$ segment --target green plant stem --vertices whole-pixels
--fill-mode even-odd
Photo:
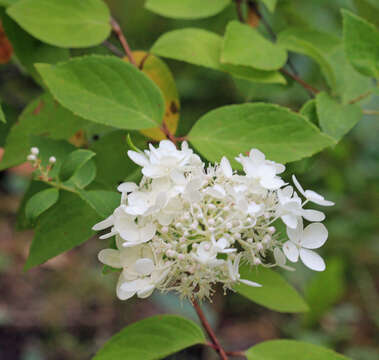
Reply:
[[[51,181],[44,179],[40,178],[42,179],[38,179],[38,180],[47,184],[58,189],[63,190],[77,194],[78,192],[74,189],[70,187],[66,186],[61,183],[55,181]]]
[[[241,22],[245,22],[242,9],[242,4],[243,0],[235,0],[236,5],[236,9],[239,21]]]
[[[133,55],[125,36],[124,35],[118,22],[112,17],[110,22],[112,29],[117,36],[125,52],[125,53],[129,60],[131,64],[132,64],[138,68],[136,63],[133,57]]]
[[[208,335],[214,346],[215,347],[211,346],[219,353],[220,358],[223,360],[228,360],[228,357],[216,336],[214,332],[206,318],[202,310],[196,300],[192,300],[192,303],[195,310],[198,316],[203,327]]]

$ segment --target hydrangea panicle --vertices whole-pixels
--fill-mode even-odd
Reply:
[[[262,285],[239,277],[240,264],[245,263],[253,267],[280,267],[291,270],[285,261],[296,262],[300,259],[309,268],[321,272],[326,268],[323,259],[314,251],[324,244],[328,236],[325,226],[320,223],[326,217],[322,212],[303,208],[307,203],[311,202],[328,207],[334,204],[315,192],[303,189],[294,176],[293,181],[298,193],[279,176],[285,169],[284,165],[268,160],[260,150],[252,149],[248,156],[240,155],[235,160],[242,165],[243,173],[234,172],[228,158],[222,157],[220,164],[206,166],[184,141],[180,150],[170,141],[162,140],[157,148],[151,145],[145,152],[128,151],[129,157],[142,168],[143,177],[140,184],[125,182],[117,188],[122,194],[121,203],[108,218],[92,227],[96,231],[110,228],[109,232],[99,237],[104,238],[116,236],[117,249],[104,249],[99,254],[99,261],[121,271],[117,287],[117,296],[124,300],[136,295],[141,298],[147,297],[156,289],[163,291],[177,291],[181,297],[194,298],[210,298],[217,283],[223,284],[224,289],[231,289],[238,282],[257,287]],[[277,230],[277,224],[282,221],[286,227],[288,239]],[[303,219],[311,223],[303,228]]]

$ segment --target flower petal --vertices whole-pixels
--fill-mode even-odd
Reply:
[[[122,266],[120,257],[120,253],[118,250],[112,249],[104,249],[99,252],[98,257],[99,261],[106,265],[110,266],[114,268],[121,268]]]
[[[233,173],[233,171],[229,161],[226,157],[222,157],[220,164],[220,166],[225,177],[229,178],[232,177]]]
[[[333,206],[334,204],[334,202],[326,200],[323,196],[311,190],[306,190],[305,193],[305,197],[310,201],[319,205],[324,206]]]
[[[300,193],[305,197],[305,192],[303,188],[300,184],[295,176],[296,175],[292,175],[292,179],[295,186]]]
[[[262,285],[258,283],[248,280],[244,279],[241,279],[238,281],[249,286],[254,287],[262,287]]]
[[[103,230],[113,225],[114,221],[114,219],[113,215],[110,215],[109,217],[100,222],[96,224],[92,227],[92,230],[96,231]]]
[[[328,237],[328,232],[326,228],[323,224],[319,223],[313,223],[309,225],[304,229],[304,230],[301,242],[301,246],[308,249],[316,249],[321,247],[326,241]]]
[[[150,223],[140,229],[140,241],[142,242],[146,242],[152,239],[154,236],[156,232],[156,225],[152,223]]]
[[[324,271],[326,267],[325,263],[321,256],[319,255],[315,252],[311,250],[305,249],[301,249],[300,252],[300,257],[303,263],[309,268],[315,271]]]
[[[284,253],[288,259],[292,262],[297,262],[299,257],[299,251],[297,247],[293,242],[289,241],[288,241],[283,244],[283,249]]]
[[[125,182],[121,184],[117,187],[118,192],[125,193],[132,192],[138,189],[138,187],[135,183],[131,182]]]
[[[138,259],[134,265],[134,271],[135,271],[141,275],[150,275],[153,271],[155,267],[154,263],[151,259],[147,258],[141,258],[143,259]]]
[[[139,153],[131,150],[129,150],[127,154],[128,154],[129,158],[138,165],[142,167],[149,165],[149,162],[147,157],[143,153]]]
[[[311,209],[305,209],[302,211],[302,215],[306,220],[314,222],[319,222],[324,220],[325,219],[325,215],[323,212]]]

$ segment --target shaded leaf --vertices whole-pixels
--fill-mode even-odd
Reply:
[[[91,159],[96,155],[93,151],[82,149],[78,149],[69,154],[65,160],[61,168],[59,176],[62,181],[64,181],[68,179],[72,176],[78,171]]]
[[[262,287],[253,287],[240,283],[233,288],[239,293],[252,301],[257,303],[272,310],[289,313],[304,312],[309,310],[308,306],[300,295],[279,273],[267,268],[252,269],[247,266],[243,266],[240,270],[241,278],[256,282],[262,285]]]
[[[62,191],[57,203],[43,214],[38,219],[34,238],[30,250],[29,256],[25,265],[25,269],[29,269],[35,266],[39,265],[52,258],[81,244],[89,239],[94,233],[90,228],[101,219],[98,215],[88,204],[75,194],[68,192]]]
[[[145,4],[145,8],[153,12],[158,14],[169,18],[186,19],[197,19],[204,18],[216,15],[223,10],[227,6],[231,3],[231,0],[209,0],[204,2],[203,0],[147,0]]]
[[[18,122],[13,125],[6,140],[4,157],[0,163],[0,170],[17,165],[24,162],[29,152],[32,145],[30,140],[32,135],[46,135],[53,139],[67,139],[82,127],[87,122],[60,106],[49,94],[45,94],[29,104],[21,114]]]
[[[0,103],[0,122],[6,123],[6,119],[4,113],[2,109],[1,102]]]
[[[321,133],[318,128],[301,115],[292,112],[286,108],[271,104],[255,103],[221,107],[206,114],[198,120],[188,135],[189,140],[200,153],[210,161],[219,161],[224,155],[232,159],[240,153],[244,154],[252,148],[257,148],[266,154],[267,158],[282,163],[294,161],[314,154],[329,146],[334,144],[333,138]],[[234,165],[238,164],[233,160]]]
[[[102,124],[118,128],[131,129],[142,129],[149,128],[159,125],[162,121],[164,113],[164,100],[158,87],[145,75],[133,66],[118,58],[109,56],[99,56],[94,55],[73,59],[65,63],[61,63],[55,66],[37,63],[36,67],[47,86],[57,100],[65,107],[86,119]]]
[[[86,47],[99,44],[108,37],[111,29],[110,22],[110,14],[108,9],[104,2],[100,0],[66,0],[19,0],[13,5],[7,8],[8,15],[13,19],[26,31],[36,38],[51,45],[63,47]]]
[[[241,78],[255,82],[270,83],[286,83],[285,79],[278,71],[265,71],[254,69],[250,67],[238,66],[226,64],[221,64],[220,60],[222,48],[222,37],[214,33],[205,30],[192,28],[176,30],[164,34],[156,41],[150,51],[159,56],[165,57],[209,68],[220,71],[226,72],[235,77]]]
[[[112,360],[116,359],[131,360],[152,360],[163,359],[168,356],[193,345],[205,343],[205,337],[198,325],[191,321],[181,317],[172,315],[160,315],[148,318],[133,324],[125,328],[120,332],[111,338],[99,352],[95,355],[94,360]]]
[[[74,189],[84,189],[85,187],[93,182],[96,176],[97,169],[96,168],[95,162],[92,160],[90,160],[86,162],[79,168],[77,170],[64,184],[66,186],[71,187]]]
[[[311,122],[317,126],[319,125],[318,117],[317,112],[316,101],[315,99],[311,99],[304,104],[300,110],[299,113],[304,116]]]
[[[287,60],[287,51],[279,45],[273,43],[262,36],[256,28],[253,28],[246,24],[243,24],[237,21],[231,21],[227,26],[223,43],[223,47],[221,57],[221,62],[236,65],[252,67],[256,69],[268,71],[273,70],[277,70],[284,66]]]
[[[47,210],[57,202],[59,197],[59,191],[55,188],[50,188],[39,192],[32,196],[27,203],[25,208],[25,212],[26,218],[33,222],[44,212]]]
[[[323,92],[317,95],[316,100],[317,112],[321,129],[327,134],[339,141],[345,134],[351,130],[362,117],[362,110],[358,105],[354,104],[343,105],[339,103],[327,94]]]
[[[347,358],[329,349],[319,346],[303,342],[291,340],[273,340],[271,341],[266,341],[252,347],[246,352],[247,359],[250,360],[305,360],[347,360]]]
[[[343,26],[344,44],[347,57],[350,62],[358,71],[367,76],[378,78],[379,76],[379,32],[376,27],[358,16],[346,10],[342,10],[343,18]]]
[[[260,0],[267,8],[270,12],[274,12],[277,4],[277,0]]]
[[[89,204],[101,217],[105,218],[112,214],[116,207],[120,206],[121,194],[113,191],[97,190],[93,190],[87,191],[81,190],[83,191],[79,191],[79,196]]]

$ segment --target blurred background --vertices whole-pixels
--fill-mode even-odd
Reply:
[[[330,149],[312,158],[289,165],[287,174],[295,173],[305,187],[313,189],[336,202],[336,207],[328,208],[326,224],[330,234],[328,242],[322,251],[327,263],[327,270],[319,275],[299,265],[297,272],[282,273],[303,294],[310,305],[312,311],[304,315],[279,314],[256,305],[236,294],[225,297],[218,291],[212,302],[203,308],[228,349],[243,349],[265,340],[284,337],[302,340],[333,348],[355,360],[379,360],[379,269],[379,116],[366,116],[334,149]],[[101,240],[95,239],[32,270],[24,272],[23,267],[33,235],[32,231],[17,232],[17,210],[29,180],[29,167],[25,165],[0,174],[0,360],[76,360],[89,359],[104,342],[127,324],[157,313],[177,313],[197,319],[189,303],[180,301],[173,295],[155,295],[147,300],[133,299],[126,302],[119,301],[115,294],[116,274],[103,275],[101,265],[97,260],[97,252],[105,246]],[[248,101],[264,101],[276,103],[298,110],[310,96],[298,84],[290,82],[288,86],[256,84],[234,79],[224,74],[183,63],[167,61],[175,76],[181,100],[180,134],[185,135],[196,120],[204,113],[219,106]],[[147,50],[162,33],[175,28],[200,27],[222,34],[228,21],[236,18],[235,8],[231,6],[217,16],[201,21],[179,21],[162,18],[143,9],[143,0],[107,0],[112,12],[122,26],[132,50]],[[281,0],[274,16],[262,11],[276,33],[291,25],[306,25],[341,36],[340,8],[348,8],[379,25],[379,11],[375,0]],[[40,94],[41,90],[19,67],[16,58],[0,66],[0,94],[9,124],[0,127],[0,147],[4,144],[5,127],[13,123],[25,105]],[[291,60],[302,77],[320,89],[325,89],[318,66],[308,58],[291,53]],[[215,355],[206,349],[195,347],[169,358],[174,359],[216,359]],[[73,51],[73,55],[93,52],[105,54],[110,52],[104,45],[86,50]],[[366,108],[379,110],[379,96],[363,103]]]

